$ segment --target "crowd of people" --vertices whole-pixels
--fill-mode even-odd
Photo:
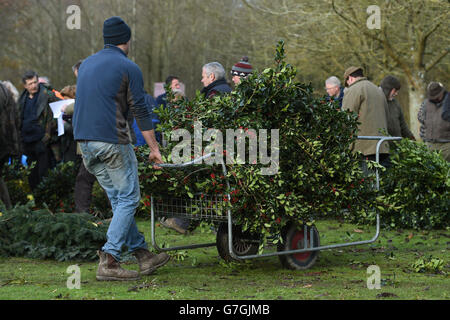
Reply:
[[[403,112],[399,102],[395,98],[401,88],[400,80],[390,74],[382,79],[378,87],[366,78],[362,68],[353,66],[344,71],[344,88],[337,76],[333,76],[324,81],[329,100],[336,101],[342,110],[349,110],[358,113],[359,119],[358,136],[378,136],[388,134],[389,136],[406,138],[416,140],[415,136],[410,130],[405,120]],[[448,92],[441,83],[432,81],[427,87],[426,97],[421,106],[418,115],[420,126],[420,138],[426,143],[430,150],[440,151],[446,161],[450,161],[450,98]],[[361,152],[364,157],[370,160],[375,160],[375,151],[376,141],[359,140],[355,145],[355,150]],[[386,167],[390,167],[389,156],[389,144],[382,144],[380,151],[380,163]]]
[[[131,28],[119,17],[112,17],[104,21],[103,30],[104,48],[95,54],[77,62],[72,68],[76,79],[76,85],[67,86],[60,91],[53,90],[48,80],[31,71],[25,72],[22,78],[24,90],[20,95],[10,82],[0,82],[0,127],[1,131],[0,170],[9,159],[26,155],[28,164],[36,163],[29,175],[29,184],[32,192],[50,169],[60,162],[76,161],[80,164],[76,178],[74,195],[76,212],[89,212],[93,184],[97,180],[107,194],[113,213],[107,236],[107,241],[99,252],[100,261],[97,276],[97,280],[133,280],[152,272],[169,261],[167,253],[154,254],[149,251],[143,235],[138,232],[134,217],[140,198],[137,162],[133,146],[148,145],[150,149],[149,161],[157,168],[162,161],[159,146],[163,143],[161,133],[155,130],[160,120],[152,110],[161,106],[167,107],[167,92],[155,98],[144,90],[143,76],[140,67],[127,58],[130,48]],[[341,110],[349,110],[359,115],[358,136],[380,136],[385,132],[390,135],[416,140],[406,123],[400,104],[395,98],[401,88],[400,81],[392,76],[385,77],[378,86],[367,79],[361,67],[351,67],[345,70],[343,85],[337,76],[333,76],[325,80],[325,88],[329,100],[336,101]],[[449,95],[442,84],[433,81],[427,88],[427,97],[421,106],[418,118],[421,124],[420,136],[432,150],[441,150],[445,159],[450,162],[450,116]],[[227,81],[225,68],[218,62],[210,62],[203,66],[201,75],[202,93],[207,98],[229,93],[234,89]],[[248,57],[244,57],[231,68],[231,78],[234,86],[238,86],[242,78],[254,73]],[[58,137],[57,123],[48,104],[63,99],[76,99],[63,107],[65,134]],[[125,270],[119,265],[123,245],[136,256],[140,272]],[[366,159],[375,160],[376,141],[357,140],[354,147]],[[183,219],[171,218],[160,221],[163,225],[182,233],[186,232],[190,221]],[[176,98],[184,98],[179,77],[168,76],[165,83],[173,92]],[[1,199],[8,209],[12,206],[5,182],[0,178]],[[389,145],[384,143],[380,150],[380,164],[389,167]]]

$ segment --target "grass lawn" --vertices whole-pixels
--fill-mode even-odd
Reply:
[[[241,263],[225,263],[219,256],[215,247],[190,250],[174,253],[169,263],[154,274],[131,282],[100,282],[95,279],[98,262],[61,262],[20,258],[0,258],[0,299],[5,300],[61,299],[65,300],[96,299],[102,300],[125,299],[180,299],[207,300],[226,299],[258,300],[341,299],[361,299],[365,300],[388,299],[412,300],[417,299],[450,299],[450,252],[450,230],[438,230],[422,232],[407,230],[386,231],[382,229],[380,237],[374,244],[321,251],[317,262],[311,269],[304,271],[283,270],[277,256],[255,259]],[[372,238],[375,228],[359,226],[331,221],[322,221],[317,224],[322,244],[363,240]],[[171,246],[204,242],[215,242],[215,235],[208,227],[202,226],[196,229],[193,234],[182,236],[173,231],[157,226],[157,241]],[[411,266],[418,258],[431,256],[445,260],[444,273],[416,273]],[[369,264],[379,266],[381,273],[381,289],[368,290],[367,285]],[[66,285],[69,276],[67,267],[77,264],[81,272],[81,288],[70,290]],[[138,225],[150,244],[150,224],[148,220],[138,219]],[[135,262],[123,262],[125,268],[137,270]]]

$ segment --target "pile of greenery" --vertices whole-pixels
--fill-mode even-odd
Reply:
[[[421,257],[413,263],[411,264],[411,268],[417,273],[444,273],[445,261],[439,258],[434,257],[430,255],[430,256]]]
[[[96,252],[106,241],[106,236],[107,226],[100,222],[96,223],[92,220],[94,216],[87,214],[59,213],[55,214],[45,209],[37,210],[32,210],[34,204],[31,200],[27,205],[17,206],[12,209],[6,210],[0,205],[0,256],[17,256],[44,259],[54,259],[59,261],[78,260],[84,260],[91,261],[97,258]]]
[[[177,129],[184,129],[191,133],[193,147],[188,144],[187,160],[212,151],[226,159],[225,135],[227,129],[241,129],[243,133],[266,128],[269,136],[272,129],[279,129],[279,165],[277,173],[272,175],[260,175],[260,169],[269,167],[260,163],[227,164],[230,189],[228,189],[220,166],[213,166],[210,171],[203,171],[197,167],[180,170],[165,169],[155,171],[146,162],[140,162],[141,186],[144,194],[164,195],[169,193],[175,196],[192,198],[196,194],[230,194],[230,199],[224,197],[224,202],[231,203],[235,222],[247,230],[266,236],[270,234],[279,234],[282,227],[292,221],[300,224],[345,209],[352,215],[365,215],[377,206],[383,208],[385,204],[372,187],[374,176],[364,177],[357,154],[352,152],[351,147],[357,136],[357,114],[340,111],[336,104],[313,96],[313,87],[295,81],[297,70],[285,61],[284,43],[280,42],[276,50],[275,67],[254,74],[243,80],[231,94],[206,99],[198,93],[194,100],[180,100],[169,103],[169,108],[157,110],[163,124],[159,127],[169,144],[162,151],[165,161],[171,162],[174,148],[181,142],[171,140],[171,132]],[[203,138],[209,127],[223,132],[223,142],[212,137],[208,142],[203,142],[204,146],[210,146],[209,150],[194,150],[195,122],[201,122]],[[144,161],[148,158],[144,148],[137,155]],[[249,159],[249,142],[246,138],[246,160]],[[272,146],[269,139],[268,150]],[[193,171],[199,171],[194,176]]]
[[[382,221],[386,222],[390,227],[412,228],[422,230],[444,228],[450,226],[450,164],[439,153],[430,151],[424,143],[404,139],[395,144],[395,148],[391,154],[392,167],[383,176],[381,183],[381,189],[387,200],[392,206],[392,210],[387,210],[382,213]]]

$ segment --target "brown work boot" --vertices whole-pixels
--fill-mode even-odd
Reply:
[[[138,280],[140,277],[138,272],[121,268],[120,263],[116,261],[114,257],[110,254],[102,251],[97,251],[100,258],[99,266],[96,275],[96,279],[100,281],[127,281]]]
[[[155,254],[146,249],[140,248],[133,252],[133,256],[134,255],[138,261],[141,275],[149,275],[157,269],[165,264],[169,261],[170,257],[169,255],[165,253]]]

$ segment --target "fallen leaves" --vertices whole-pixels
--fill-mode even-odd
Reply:
[[[409,233],[409,235],[405,238],[405,242],[409,242],[413,237],[414,236],[413,233]]]
[[[377,299],[382,298],[400,298],[395,294],[387,292],[384,292],[379,294],[376,297]]]
[[[317,272],[308,272],[303,274],[303,276],[317,276],[322,275],[328,272],[326,271],[319,271]]]
[[[131,292],[138,292],[140,290],[152,288],[154,288],[156,287],[156,283],[155,282],[156,278],[149,283],[144,282],[144,283],[131,287],[126,291]]]
[[[193,287],[193,289],[201,291],[210,291],[212,290],[205,288],[208,287],[208,284],[204,283],[203,286],[203,288]]]
[[[329,293],[325,292],[325,293],[314,296],[314,298],[324,297],[325,296],[329,296]]]
[[[62,294],[57,294],[59,295],[55,296],[55,299],[62,299],[66,300],[70,299],[70,294],[68,293],[63,296]]]

